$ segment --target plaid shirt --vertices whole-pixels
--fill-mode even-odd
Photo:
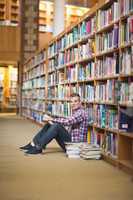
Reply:
[[[53,120],[53,122],[56,122],[62,124],[64,127],[67,126],[69,127],[71,131],[67,131],[71,134],[71,141],[74,142],[86,142],[87,138],[88,121],[88,113],[84,110],[82,106],[81,106],[72,112],[72,116],[66,118],[60,117]]]

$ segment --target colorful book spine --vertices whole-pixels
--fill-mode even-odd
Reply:
[[[105,128],[106,126],[106,110],[105,105],[96,105],[94,113],[94,123],[97,123],[95,124],[101,127],[101,128]]]
[[[119,19],[120,15],[119,8],[119,2],[116,1],[115,3],[114,1],[110,7],[106,9],[98,10],[98,14],[97,19],[98,30],[100,30],[100,29],[109,25],[113,22],[114,22]]]
[[[119,130],[118,129],[118,111],[114,109],[110,109],[110,108],[106,110],[106,128],[113,129]]]
[[[79,34],[81,39],[86,36],[88,36],[94,33],[95,33],[96,29],[96,16],[94,16],[84,21],[80,24],[79,30]]]
[[[85,85],[81,84],[77,86],[77,89],[78,93],[80,96],[81,101],[85,99],[84,94],[84,86]]]
[[[133,98],[133,82],[121,82],[120,85],[120,101],[118,102],[123,103],[132,104]]]
[[[57,62],[59,62],[57,56],[55,56],[55,57],[49,60],[48,65],[48,72],[54,71],[58,66],[59,63]]]
[[[92,85],[86,84],[85,87],[85,100],[87,100],[87,102],[93,102],[94,100],[94,92],[95,94],[94,89],[94,85]]]
[[[123,16],[129,14],[133,9],[133,0],[119,0],[120,4],[120,15]]]
[[[98,100],[99,102],[107,100],[106,99],[106,84],[105,83],[101,83],[97,85],[96,84],[95,93],[95,99],[96,103]]]
[[[64,83],[65,77],[64,78],[65,74],[64,70],[62,71],[57,71],[57,83],[60,84]]]
[[[78,60],[78,48],[76,47],[74,48],[69,49],[65,52],[64,56],[64,60],[63,63],[66,64],[71,63],[69,62],[73,62],[77,60]]]
[[[110,132],[107,132],[106,134],[105,145],[104,150],[105,154],[112,156],[113,158],[117,158],[118,156],[118,139],[117,135]]]
[[[71,110],[70,103],[68,102],[59,102],[61,103],[53,102],[55,103],[49,102],[47,105],[46,110],[47,112],[54,116],[65,117],[70,116],[71,114]]]
[[[94,54],[95,50],[95,46],[94,41],[93,39],[89,39],[88,42],[89,43],[84,44],[79,47],[79,58],[80,60],[88,58],[91,58]]]
[[[102,78],[118,75],[119,73],[119,55],[117,54],[113,54],[113,56],[107,56],[101,59],[98,59],[96,60],[95,75],[96,78]]]
[[[66,46],[66,37],[64,35],[62,38],[57,41],[57,51],[60,52],[64,50]]]
[[[103,142],[104,138],[104,133],[101,131],[89,129],[90,139],[90,144],[92,144],[96,146],[102,147]]]
[[[52,74],[48,74],[48,86],[52,86],[56,85],[56,81],[57,75],[56,73],[50,73]]]
[[[128,22],[129,28],[128,26],[129,30],[129,41],[133,41],[133,16],[131,16],[128,18]],[[132,4],[133,4],[133,3],[132,2]]]
[[[37,89],[33,89],[29,92],[30,96],[30,98],[34,99],[38,99],[41,100],[39,99],[44,100],[45,96],[45,89],[43,88],[44,89],[39,88]]]
[[[97,35],[96,40],[96,52],[99,52],[100,53],[108,51],[118,47],[119,39],[119,26],[116,24],[115,24],[113,29],[111,31],[103,33]]]
[[[96,124],[97,125],[101,127],[101,128],[105,128],[114,129],[118,130],[118,110],[106,107],[104,106],[106,105],[96,105],[95,110],[94,117],[94,121]]]
[[[133,48],[131,47],[132,48],[128,48],[124,49],[120,55],[120,74],[125,75],[130,75],[133,71],[133,60],[132,56],[133,52]]]
[[[58,67],[63,66],[65,64],[64,59],[64,52],[59,52],[58,57]]]
[[[66,80],[70,82],[74,82],[78,80],[78,65],[76,64],[77,65],[68,66],[66,70]]]
[[[78,32],[78,27],[74,27],[72,30],[72,32],[71,32],[66,35],[66,40],[65,38],[66,42],[66,47],[68,47],[78,41],[79,37]]]

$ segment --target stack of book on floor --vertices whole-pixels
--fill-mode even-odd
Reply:
[[[83,143],[66,143],[66,154],[68,157],[69,158],[80,158],[81,144]]]
[[[90,144],[86,143],[66,143],[66,154],[68,157],[69,158],[76,158],[91,159],[100,159],[101,157],[101,148],[97,145]]]
[[[91,144],[85,143],[80,147],[80,157],[84,159],[100,159],[101,157],[101,148],[99,146]]]

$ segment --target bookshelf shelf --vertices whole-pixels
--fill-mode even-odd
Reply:
[[[120,18],[121,21],[124,20],[130,16],[132,16],[133,15],[133,11],[129,11],[128,14],[121,15]]]
[[[119,52],[119,48],[115,48],[113,49],[108,50],[105,52],[103,52],[96,54],[96,58],[105,56],[113,54],[117,52]]]
[[[116,134],[118,134],[118,129],[105,128],[106,131],[112,132]]]
[[[79,41],[78,43],[78,41],[68,46],[64,49],[64,51],[76,46],[78,46]]]
[[[101,29],[97,31],[96,34],[97,34],[109,31],[110,30],[114,27],[114,25],[119,23],[119,20],[118,20],[114,22],[112,22],[106,26],[105,26],[101,28],[99,28]]]
[[[95,144],[101,145],[105,137],[105,147],[103,155],[104,159],[117,166],[120,164],[131,170],[131,166],[133,158],[133,134],[129,133],[130,126],[126,130],[122,127],[127,127],[130,120],[128,114],[126,117],[127,121],[123,121],[123,116],[127,110],[133,108],[132,99],[132,90],[133,82],[132,65],[133,43],[133,5],[125,7],[125,0],[122,1],[113,0],[109,1],[101,1],[93,8],[76,22],[50,41],[49,45],[45,48],[46,54],[45,62],[44,60],[33,63],[29,60],[29,66],[24,66],[24,75],[25,79],[24,86],[24,95],[23,100],[24,116],[31,118],[38,122],[42,123],[42,116],[40,110],[53,115],[58,115],[66,117],[71,111],[69,95],[73,92],[78,92],[81,97],[81,101],[85,108],[89,110],[90,118],[93,123],[89,124],[89,128]],[[38,67],[40,63],[46,63],[45,74],[39,74],[36,76],[30,77],[30,72]],[[39,88],[40,90],[44,88],[44,101],[37,96],[34,96],[35,91],[32,90],[32,84],[36,84],[33,89]],[[38,87],[36,78],[40,80],[41,86]],[[44,102],[44,106],[40,104],[40,101]],[[30,103],[34,105],[30,108]],[[26,96],[30,97],[26,100]],[[43,82],[42,78],[46,79]],[[38,56],[39,52],[35,55]],[[26,105],[28,108],[26,111]]]
[[[133,170],[133,162],[131,162],[127,160],[120,160],[119,162],[125,166],[126,166]]]
[[[133,103],[125,102],[123,102],[118,104],[121,106],[132,107],[133,107]]]
[[[79,83],[82,82],[86,83],[90,82],[94,82],[94,78],[89,78],[87,79],[83,80],[85,81],[78,81]]]
[[[89,34],[85,36],[80,37],[79,41],[77,42],[80,44],[85,42],[89,39],[94,39],[95,37],[95,33],[90,33],[92,34]]]
[[[17,25],[19,21],[19,1],[6,0],[4,1],[0,1],[0,19],[4,22],[2,23],[0,24],[2,25],[9,25],[13,26],[14,24]]]
[[[114,156],[109,153],[102,152],[102,156],[107,160],[114,165],[114,164],[117,165],[118,165],[117,157]]]
[[[128,137],[132,139],[133,139],[133,133],[131,133],[121,132],[119,129],[119,134],[123,136]]]
[[[132,42],[128,43],[124,43],[126,44],[120,46],[121,49],[127,48],[132,46],[133,44]]]
[[[100,77],[95,78],[96,81],[105,80],[112,79],[116,79],[120,76],[118,75],[114,75],[112,76]]]
[[[88,62],[95,59],[95,56],[89,56],[91,57],[87,57],[83,59],[78,60],[77,62],[79,63]]]
[[[95,104],[101,104],[113,106],[118,106],[118,104],[111,102],[99,101],[94,101]]]
[[[123,78],[133,77],[133,74],[119,74],[121,75],[118,77]]]
[[[58,55],[58,53],[56,53],[54,54],[47,59],[51,59]]]

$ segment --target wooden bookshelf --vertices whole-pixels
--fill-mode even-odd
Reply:
[[[129,171],[133,171],[133,133],[127,134],[129,133],[120,133],[119,138],[119,143],[120,147],[118,151],[119,165],[121,167],[128,171],[129,168]]]
[[[8,112],[13,111],[11,112],[16,112],[17,102],[17,67],[12,65],[5,65],[1,64],[0,67],[0,99],[0,111],[3,112]]]
[[[0,21],[1,19],[0,25],[6,25],[10,26],[8,25],[12,26],[12,25],[14,26],[18,24],[19,20],[19,0],[1,0],[0,3]]]
[[[132,89],[133,83],[132,68],[133,40],[133,29],[132,25],[133,15],[132,16],[133,7],[123,7],[122,2],[112,0],[108,1],[102,0],[83,16],[75,23],[68,27],[61,33],[50,41],[49,45],[45,49],[47,53],[46,72],[46,99],[44,112],[54,115],[67,116],[71,113],[69,98],[71,92],[77,92],[80,94],[82,102],[89,112],[92,122],[90,126],[91,133],[94,137],[97,144],[103,146],[103,158],[108,161],[117,166],[124,166],[128,171],[133,172],[132,162],[133,160],[133,133],[131,133],[132,127],[128,127],[128,122],[121,122],[121,110],[128,113],[128,109],[132,109]],[[31,92],[32,94],[32,87],[26,92],[25,97]],[[32,109],[31,107],[27,112],[29,113],[24,115],[29,117]],[[104,21],[105,17],[109,21]],[[34,70],[36,66],[32,64]],[[126,28],[130,26],[131,30]],[[122,123],[127,123],[126,125]]]
[[[23,71],[23,78],[22,97],[22,111],[23,116],[24,116],[41,124],[43,123],[43,115],[45,111],[45,103],[46,103],[44,99],[46,99],[46,86],[45,88],[46,82],[46,74],[47,68],[46,70],[47,60],[47,52],[45,48],[38,52],[38,54],[32,57],[24,64]]]
[[[6,4],[5,0],[1,0],[0,3],[0,19],[1,21],[5,20],[6,16],[6,12],[5,14],[6,11],[5,2]]]

